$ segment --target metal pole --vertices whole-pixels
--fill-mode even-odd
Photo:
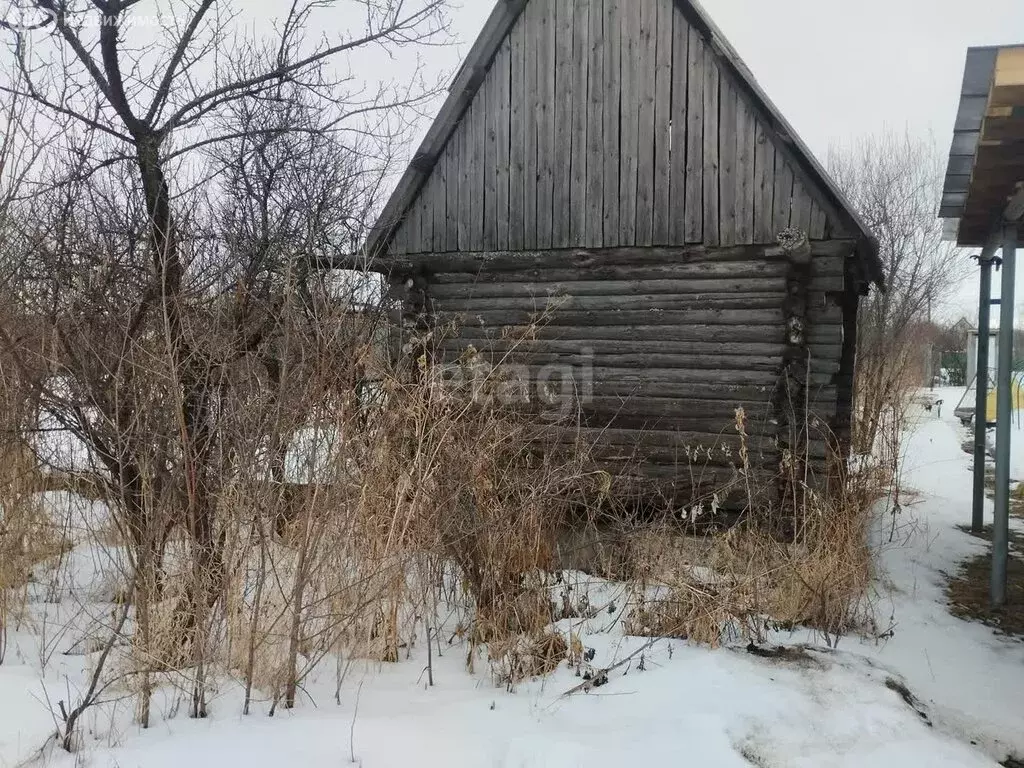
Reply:
[[[995,503],[992,550],[992,568],[990,590],[991,603],[995,609],[1004,605],[1006,598],[1007,574],[1011,432],[1013,332],[1014,315],[1016,227],[1006,226],[1003,235],[1002,286],[1000,300],[1000,328],[998,342],[996,464],[995,487]]]
[[[987,453],[987,439],[988,415],[987,408],[989,373],[989,346],[991,303],[991,274],[993,263],[992,249],[984,249],[978,258],[981,269],[978,330],[976,360],[976,391],[974,437],[974,461],[972,531],[981,534],[984,524],[985,484],[985,472]]]
[[[928,380],[929,390],[934,392],[935,372],[936,369],[935,364],[934,345],[930,343],[927,346],[928,362],[927,366],[929,379]],[[927,300],[928,314],[928,319],[929,333],[933,332],[932,319],[932,299],[930,295]]]

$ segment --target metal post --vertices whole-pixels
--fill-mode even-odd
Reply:
[[[1016,227],[1006,226],[1003,235],[1002,286],[1000,300],[1000,330],[998,340],[996,465],[995,484],[995,503],[992,550],[992,566],[990,596],[993,609],[1005,604],[1007,580],[1010,462],[1011,436],[1013,331],[1014,315]]]
[[[991,295],[991,274],[993,263],[992,249],[985,248],[978,258],[981,270],[980,283],[979,314],[976,359],[976,390],[974,440],[974,461],[972,531],[981,534],[984,524],[985,484],[985,472],[987,453],[987,438],[988,416],[987,407],[989,375],[989,350]]]

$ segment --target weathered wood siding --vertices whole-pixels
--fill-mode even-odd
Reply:
[[[780,433],[780,386],[787,348],[787,292],[793,266],[774,249],[754,245],[710,248],[700,246],[438,254],[426,257],[428,288],[438,333],[438,359],[452,363],[474,350],[485,360],[525,367],[528,403],[540,413],[571,403],[571,430],[553,440],[567,442],[579,435],[596,446],[595,458],[612,471],[634,470],[683,503],[699,496],[702,488],[718,489],[739,461],[740,440],[735,426],[736,408],[745,408],[751,466],[770,473],[779,467],[780,446],[792,443],[792,435]],[[810,357],[805,394],[809,421],[831,426],[839,413],[837,396],[844,349],[843,310],[846,262],[855,248],[852,240],[813,243],[803,328]],[[822,470],[827,451],[819,434],[807,439],[811,470]],[[547,403],[542,379],[562,401]]]
[[[858,288],[847,276],[860,233],[848,231],[825,190],[815,184],[774,129],[748,84],[676,0],[529,0],[487,66],[472,70],[481,83],[437,158],[417,158],[426,179],[387,245],[391,264],[403,264],[400,281],[414,274],[421,297],[416,321],[433,325],[436,360],[453,364],[476,355],[525,370],[527,407],[547,417],[546,386],[573,403],[572,428],[548,435],[554,445],[584,437],[604,466],[623,476],[638,476],[683,505],[736,479],[741,443],[736,424],[736,408],[744,408],[750,466],[769,475],[777,471],[787,448],[806,449],[810,470],[821,469],[828,454],[821,428],[848,425],[852,352],[848,328]],[[795,227],[810,238],[810,261],[797,264],[775,244],[781,231]]]
[[[817,240],[846,236],[835,216],[712,47],[671,0],[530,0],[486,69],[481,85],[389,244],[392,255],[529,248],[610,247],[689,244],[730,245],[773,242],[776,233],[788,226],[800,227]]]

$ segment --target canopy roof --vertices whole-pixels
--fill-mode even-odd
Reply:
[[[939,215],[947,221],[947,237],[964,247],[986,246],[995,232],[1008,222],[1020,222],[1024,206],[1024,44],[999,47],[976,47],[968,50],[960,102]]]

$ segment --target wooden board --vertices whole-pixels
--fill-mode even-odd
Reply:
[[[572,19],[571,96],[566,100],[571,102],[571,159],[569,191],[566,215],[568,222],[568,244],[572,246],[584,246],[587,241],[586,224],[587,220],[588,154],[589,145],[588,140],[589,123],[588,116],[588,68],[590,57],[590,42],[589,37],[591,5],[592,0],[575,0],[574,15]]]
[[[433,210],[433,190],[436,186],[436,180],[432,184],[428,184],[427,193],[422,195],[419,200],[419,234],[416,251],[421,252],[428,252],[433,250],[433,225],[434,221]]]
[[[523,19],[520,23],[524,25],[524,86],[526,93],[526,104],[523,116],[525,131],[523,234],[523,243],[526,248],[538,248],[537,203],[539,188],[539,140],[542,123],[540,104],[543,78],[538,72],[538,66],[541,56],[542,28],[541,23],[542,3],[530,2],[527,6]]]
[[[603,245],[604,185],[604,145],[605,137],[604,128],[605,62],[606,57],[604,0],[590,0],[588,35],[589,39],[587,93],[587,140],[586,195],[583,244],[588,247],[598,247]]]
[[[603,245],[608,246],[620,245],[619,233],[620,211],[620,174],[619,157],[620,135],[621,61],[621,37],[620,33],[621,17],[619,4],[629,0],[603,0],[604,10],[604,49],[603,62],[605,87],[602,108],[604,143],[602,152],[603,160]]]
[[[719,159],[720,218],[719,225],[720,243],[725,246],[739,244],[737,220],[738,161],[737,128],[740,111],[738,96],[731,79],[722,77],[720,89],[721,97],[718,141],[720,154]]]
[[[474,101],[471,112],[468,139],[471,145],[470,154],[469,182],[470,190],[470,209],[468,227],[470,248],[475,251],[484,250],[483,225],[485,213],[484,202],[484,169],[486,138],[486,114],[487,110],[486,91],[481,89]]]
[[[673,20],[676,14],[673,0],[655,0],[657,18],[655,22],[655,38],[656,58],[654,96],[654,164],[653,243],[657,245],[669,245],[672,241],[673,205],[671,175],[672,171],[673,81]],[[679,195],[676,217],[683,218],[683,196]],[[685,138],[681,145],[685,153]],[[685,129],[685,114],[682,121]]]
[[[827,218],[826,214],[822,208],[816,201],[812,201],[809,234],[810,238],[814,240],[821,240],[825,238],[826,222]]]
[[[761,121],[757,119],[755,131],[754,212],[753,242],[765,244],[774,243],[778,234],[775,230],[774,223],[773,201],[775,189],[775,148],[766,135]]]
[[[433,239],[432,248],[434,252],[442,253],[446,252],[447,224],[447,204],[446,177],[447,167],[443,155],[438,162],[438,167],[432,176],[431,185],[431,204],[433,211]]]
[[[530,3],[540,10],[538,34],[537,82],[538,96],[538,129],[537,218],[536,225],[538,248],[552,248],[553,185],[554,173],[556,92],[555,87],[556,25],[555,2]]]
[[[574,103],[573,98],[573,34],[576,0],[560,0],[552,4],[556,9],[555,42],[555,88],[551,111],[554,116],[553,174],[552,201],[553,208],[552,237],[552,247],[566,247],[570,246],[571,186],[571,171]]]
[[[621,81],[620,114],[621,131],[618,160],[620,165],[619,194],[619,230],[618,245],[636,245],[637,217],[637,193],[639,150],[639,126],[641,85],[639,81],[641,61],[640,51],[641,41],[640,23],[641,9],[641,0],[630,0],[622,5],[620,9],[623,15],[620,25],[621,53]]]
[[[784,158],[776,152],[773,204],[773,229],[776,236],[790,226],[793,194],[793,173],[791,168]]]
[[[529,113],[526,76],[527,70],[525,39],[527,24],[524,20],[513,28],[510,40],[510,116],[509,181],[509,249],[514,250],[525,248],[525,198],[526,164],[526,122],[533,119],[533,115]]]
[[[483,177],[483,232],[482,249],[497,249],[496,221],[497,211],[496,179],[498,166],[497,147],[497,121],[500,114],[499,95],[500,65],[496,59],[489,71],[481,92],[487,101],[484,116],[484,156],[481,170]]]
[[[667,243],[682,243],[687,241],[687,231],[695,215],[700,216],[699,204],[688,198],[687,192],[692,180],[688,174],[688,130],[691,125],[691,115],[689,111],[690,77],[703,81],[702,72],[692,72],[689,56],[690,27],[681,14],[673,13],[671,17],[672,41],[672,62],[670,74],[671,104],[669,144],[670,148],[669,179],[669,226]]]
[[[495,248],[499,250],[509,249],[510,221],[510,149],[511,39],[506,39],[499,52],[494,65],[495,80],[493,93],[495,104],[496,123],[495,130],[495,218]]]
[[[446,226],[445,250],[451,252],[459,250],[458,238],[460,173],[459,156],[459,142],[457,138],[447,145],[445,153],[446,173]]]
[[[686,145],[685,218],[683,240],[677,238],[675,242],[698,243],[703,240],[704,210],[704,124],[704,90],[707,79],[705,73],[705,49],[699,33],[687,25],[681,15],[677,14],[676,24],[680,35],[684,33],[688,36],[686,59],[690,73],[687,84]]]
[[[795,178],[794,181],[790,226],[796,228],[809,235],[810,233],[812,213],[812,200],[803,183],[799,178]]]
[[[656,140],[655,117],[656,78],[657,72],[657,12],[658,0],[634,0],[640,11],[640,31],[636,49],[637,61],[638,91],[637,156],[636,227],[636,245],[649,246],[653,244],[654,192],[655,180],[655,144]]]
[[[706,55],[704,62],[703,113],[703,234],[701,242],[709,246],[716,246],[722,243],[719,229],[720,221],[719,200],[720,180],[719,149],[719,110],[720,80],[718,66]]]
[[[735,223],[736,243],[749,244],[755,242],[753,237],[755,204],[755,163],[756,121],[750,107],[743,98],[737,98],[737,106],[735,136],[736,151],[735,180]]]

